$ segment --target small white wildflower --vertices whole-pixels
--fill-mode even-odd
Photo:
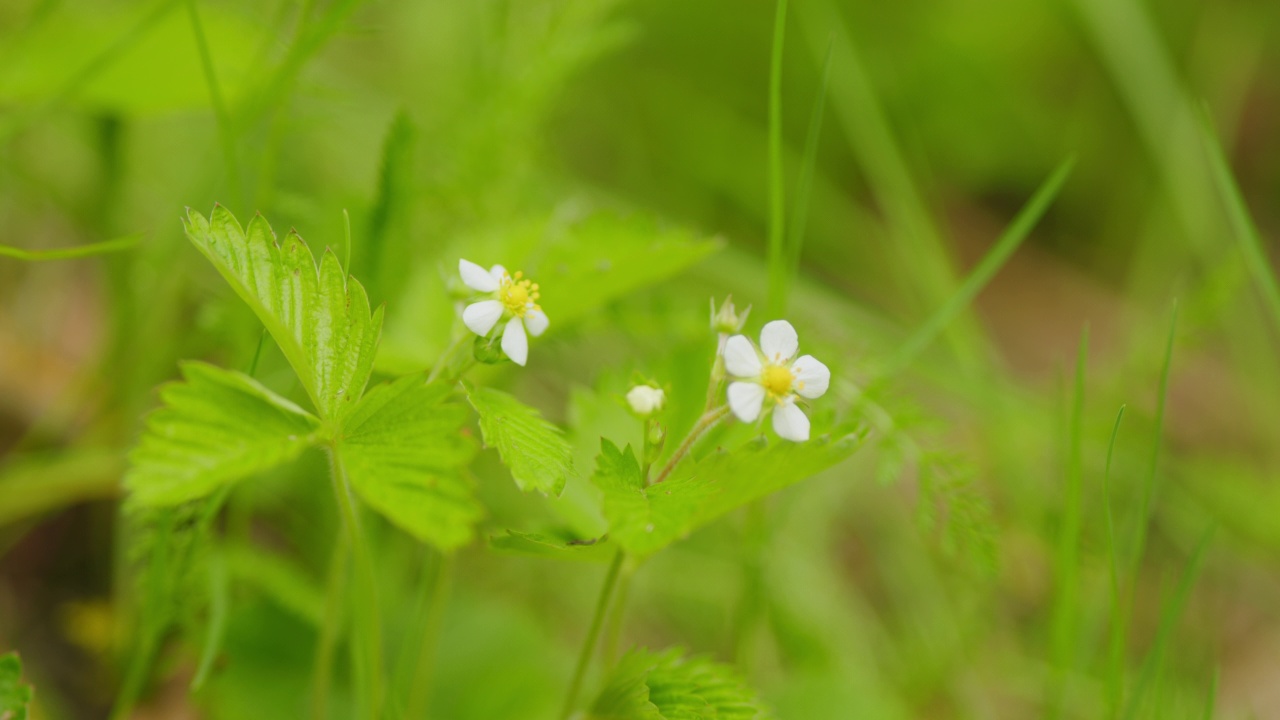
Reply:
[[[464,259],[459,259],[459,271],[463,282],[470,288],[487,296],[468,305],[463,312],[463,323],[475,334],[486,338],[500,321],[505,321],[501,342],[502,351],[518,365],[523,366],[527,363],[528,343],[526,332],[537,338],[548,328],[549,321],[536,301],[540,298],[539,286],[523,276],[518,270],[512,277],[502,265],[494,265],[488,272],[480,266]]]
[[[647,385],[639,385],[634,387],[626,394],[626,399],[634,413],[642,417],[648,417],[661,410],[665,403],[665,395],[664,390]]]
[[[798,336],[792,325],[784,320],[776,320],[765,325],[761,331],[759,351],[744,334],[728,338],[723,355],[728,373],[737,379],[728,386],[727,395],[731,410],[743,422],[752,422],[761,416],[766,398],[777,404],[773,416],[773,428],[781,438],[798,442],[808,440],[810,432],[810,421],[796,403],[796,395],[810,399],[818,398],[827,391],[830,380],[830,370],[810,354],[792,360],[798,349]]]

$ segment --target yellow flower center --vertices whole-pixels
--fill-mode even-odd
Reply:
[[[792,388],[795,379],[793,373],[788,367],[782,365],[768,364],[762,374],[761,383],[771,397],[779,399],[789,394]]]
[[[523,279],[523,271],[517,271],[514,276],[503,275],[498,293],[498,297],[506,309],[517,317],[524,317],[529,310],[540,308],[534,301],[540,298],[539,286],[528,279]]]

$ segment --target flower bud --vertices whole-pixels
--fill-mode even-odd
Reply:
[[[728,295],[717,311],[713,298],[711,302],[711,326],[714,332],[724,335],[731,335],[739,333],[745,325],[751,309],[750,305],[739,314],[732,301],[732,297]]]
[[[627,393],[626,398],[633,412],[642,417],[649,417],[662,409],[665,403],[665,395],[664,390],[647,385],[637,385]]]

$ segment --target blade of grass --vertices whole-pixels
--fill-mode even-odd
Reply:
[[[236,149],[236,140],[234,127],[218,81],[203,25],[199,16],[196,0],[187,0],[187,9],[215,116],[220,144],[223,152],[231,193],[238,204],[245,204],[245,199],[242,195],[241,174]],[[248,206],[242,206],[241,210],[248,211]]]
[[[1181,617],[1190,593],[1198,577],[1204,554],[1216,530],[1216,524],[1211,524],[1205,531],[1197,545],[1187,565],[1174,595],[1166,599],[1161,615],[1161,619],[1153,646],[1144,663],[1142,671],[1126,709],[1124,716],[1125,720],[1130,720],[1137,717],[1142,705],[1147,689],[1158,682],[1163,670],[1165,659],[1176,623]]]
[[[1123,404],[1117,414],[1108,446],[1103,478],[1103,489],[1107,538],[1107,550],[1110,574],[1110,616],[1109,667],[1107,675],[1108,702],[1110,710],[1110,717],[1115,717],[1120,711],[1123,700],[1125,665],[1124,659],[1127,624],[1121,592],[1120,579],[1120,561],[1116,538],[1110,475],[1115,444],[1126,408]]]
[[[785,308],[785,298],[790,277],[787,271],[784,244],[786,240],[785,229],[785,193],[782,163],[783,150],[782,133],[782,98],[781,93],[783,53],[786,24],[787,0],[777,0],[776,5],[770,70],[768,131],[770,216],[769,231],[769,286],[767,308],[770,318],[779,317]]]
[[[1218,688],[1220,677],[1220,668],[1215,667],[1206,701],[1205,707],[1203,715],[1203,720],[1212,720],[1214,716]]]
[[[81,258],[117,252],[129,249],[137,245],[142,236],[136,234],[101,242],[69,248],[41,250],[27,250],[0,244],[0,257],[9,257],[24,261],[37,262]]]
[[[889,360],[875,377],[884,378],[905,369],[926,348],[938,338],[949,325],[987,284],[1022,243],[1056,197],[1074,167],[1075,159],[1070,157],[1060,165],[1040,187],[993,246],[959,287],[920,328],[916,330]]]
[[[1068,461],[1064,494],[1065,505],[1058,532],[1054,570],[1056,590],[1052,615],[1051,646],[1054,673],[1048,706],[1050,718],[1061,717],[1068,676],[1074,669],[1079,620],[1078,584],[1079,564],[1079,547],[1082,528],[1082,465],[1083,423],[1086,369],[1088,346],[1088,325],[1082,331],[1077,359],[1072,410],[1069,431]]]
[[[1264,243],[1233,174],[1222,147],[1212,130],[1206,113],[1201,124],[1202,139],[1210,158],[1213,183],[1229,217],[1232,230],[1239,244],[1246,266],[1264,301],[1267,309],[1277,327],[1280,328],[1280,284],[1267,257]]]
[[[205,641],[193,680],[190,686],[192,692],[199,691],[208,679],[225,635],[229,610],[229,593],[230,587],[225,559],[220,547],[215,544],[211,549],[209,560],[209,614]]]
[[[1175,300],[1173,308],[1161,372],[1152,448],[1141,494],[1132,562],[1133,577],[1135,588],[1138,571],[1144,551],[1154,493],[1162,441],[1172,355],[1178,319],[1178,306]]]
[[[829,39],[827,50],[823,63],[821,77],[811,113],[802,156],[799,178],[792,206],[791,225],[786,249],[785,268],[787,276],[779,307],[786,308],[790,285],[797,275],[804,241],[809,207],[809,198],[816,169],[816,158],[822,127],[829,81],[833,41]]]

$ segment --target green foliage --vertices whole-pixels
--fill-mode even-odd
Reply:
[[[609,536],[629,552],[638,555],[651,554],[734,509],[778,491],[823,471],[850,456],[860,446],[860,436],[850,434],[834,439],[825,436],[802,444],[759,438],[731,451],[717,450],[695,462],[681,465],[662,483],[645,486],[637,459],[629,446],[623,452],[607,439],[602,441],[593,482],[604,492],[604,510],[610,524]]]
[[[613,670],[588,714],[589,720],[752,720],[767,718],[769,714],[755,694],[730,667],[702,658],[687,658],[679,648],[660,653],[638,650],[628,653]]]
[[[714,489],[709,478],[698,475],[675,477],[660,484],[646,486],[639,464],[630,446],[621,451],[610,440],[602,439],[600,453],[592,480],[604,493],[604,513],[610,524],[609,537],[631,554],[643,556],[655,552],[688,533],[701,506],[713,495]]]
[[[474,443],[460,433],[468,415],[465,406],[450,397],[451,389],[443,383],[427,384],[421,375],[412,375],[372,389],[344,421],[343,435],[336,448],[353,486],[362,499],[412,535],[443,550],[450,550],[470,542],[474,523],[481,517],[482,509],[473,496],[469,482],[462,477],[461,468],[474,455]]]
[[[217,205],[209,218],[190,210],[185,221],[187,235],[264,324],[297,374],[322,419],[340,418],[360,397],[369,378],[383,321],[382,306],[370,315],[369,299],[361,283],[346,276],[335,254],[326,249],[318,268],[309,247],[296,232],[290,231],[281,247],[266,219],[257,214],[244,229],[226,208]]]
[[[559,559],[606,563],[612,559],[616,551],[615,547],[604,539],[580,540],[568,540],[537,533],[530,533],[513,530],[507,530],[502,534],[490,537],[490,546],[497,551],[514,554]]]
[[[558,428],[545,420],[538,411],[524,404],[509,394],[489,388],[479,388],[464,381],[469,401],[479,414],[481,431],[486,446],[496,448],[520,489],[526,492],[537,490],[549,496],[559,496],[569,475],[573,472],[572,448]]]
[[[26,720],[27,716],[28,706],[32,698],[32,690],[30,686],[22,682],[22,663],[17,653],[11,652],[0,656],[0,720]]]
[[[134,502],[144,505],[174,505],[206,496],[215,490],[290,460],[321,436],[319,420],[245,375],[197,362],[188,362],[181,365],[185,381],[166,385],[160,394],[164,406],[151,415],[140,441],[130,457],[131,466],[124,480]]]

